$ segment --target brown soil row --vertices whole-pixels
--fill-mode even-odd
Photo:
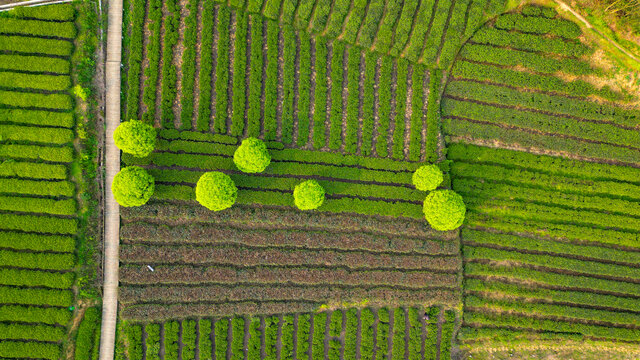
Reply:
[[[120,250],[120,262],[143,264],[150,263],[175,264],[209,264],[213,265],[258,266],[266,265],[283,266],[302,266],[345,267],[351,269],[401,269],[428,270],[436,272],[454,272],[458,270],[460,265],[457,256],[439,256],[369,253],[370,252],[290,248],[249,248],[242,246],[225,245],[207,246],[181,245],[175,246],[161,245],[157,246],[147,245],[121,245]]]
[[[358,232],[342,232],[321,230],[300,228],[279,228],[274,226],[236,225],[197,223],[171,227],[163,224],[139,223],[123,224],[120,230],[121,241],[127,242],[201,244],[237,243],[255,246],[278,246],[324,248],[348,250],[363,250],[380,252],[401,253],[442,254],[455,255],[459,250],[459,241],[436,241],[396,236],[375,235]]]
[[[455,303],[458,299],[455,288],[442,288],[425,291],[424,289],[396,289],[385,287],[308,286],[276,285],[248,284],[235,284],[231,285],[183,286],[156,286],[134,287],[124,286],[120,288],[120,300],[123,305],[128,306],[135,304],[161,304],[184,303],[225,302],[245,301],[247,299],[259,299],[263,301],[296,301],[300,300],[338,303],[345,302],[349,303],[358,302],[364,299],[368,299],[370,304],[378,304],[387,306],[435,303]]]
[[[281,227],[324,229],[341,232],[348,231],[372,234],[384,234],[415,238],[453,240],[457,234],[449,233],[438,233],[427,228],[422,221],[401,218],[395,219],[359,215],[345,216],[341,214],[325,213],[318,212],[312,213],[298,211],[287,208],[260,206],[237,205],[222,212],[212,212],[198,204],[178,204],[150,202],[143,207],[133,207],[121,209],[123,223],[131,222],[146,219],[151,219],[167,223],[173,221],[203,222],[237,224],[256,224],[256,226],[270,226],[277,225]]]
[[[205,267],[183,266],[156,266],[152,272],[145,265],[124,265],[120,267],[121,284],[193,284],[216,283],[234,284],[241,282],[256,282],[268,284],[288,283],[293,284],[324,284],[328,286],[335,284],[356,286],[373,285],[425,289],[436,287],[446,287],[457,286],[459,275],[451,274],[415,271],[379,270],[350,270],[335,268],[316,268],[268,267],[247,267],[213,266]]]

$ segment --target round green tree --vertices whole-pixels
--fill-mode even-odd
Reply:
[[[423,209],[426,219],[434,230],[445,231],[453,230],[462,225],[466,211],[466,207],[461,196],[452,190],[439,190],[429,193],[424,202]]]
[[[124,167],[118,174],[116,174],[112,183],[112,192],[116,200],[120,205],[125,207],[140,206],[146,203],[150,198],[154,192],[155,188],[155,179],[144,169],[137,166]]]
[[[200,177],[196,186],[196,200],[205,207],[213,211],[220,211],[231,207],[235,202],[237,198],[237,188],[233,180],[226,174],[219,172],[207,172]]]
[[[442,182],[444,178],[442,172],[438,166],[432,164],[430,165],[425,165],[418,168],[413,174],[412,181],[416,189],[423,191],[431,191],[436,189]]]
[[[124,152],[137,157],[146,157],[153,151],[156,139],[156,130],[150,125],[137,120],[130,120],[132,121],[123,122],[117,127],[113,135],[114,140],[117,147]]]
[[[243,140],[241,145],[236,150],[234,154],[234,162],[238,168],[240,170],[247,173],[258,173],[264,171],[266,167],[270,164],[271,157],[264,142],[256,138],[251,137]]]
[[[293,193],[294,197],[295,205],[301,210],[308,210],[315,209],[321,206],[324,201],[325,197],[325,190],[317,181],[313,180],[309,180],[301,183],[296,186]]]

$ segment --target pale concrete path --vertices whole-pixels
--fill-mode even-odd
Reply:
[[[119,211],[119,206],[112,195],[111,186],[113,179],[120,169],[120,153],[113,140],[113,134],[120,121],[121,48],[122,26],[122,15],[123,7],[122,0],[109,0],[107,42],[107,53],[105,69],[106,104],[105,175],[104,243],[103,264],[103,275],[104,279],[102,321],[99,360],[113,360],[114,354],[118,302],[119,262],[119,228],[120,224]]]

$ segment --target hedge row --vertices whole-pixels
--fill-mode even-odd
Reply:
[[[18,141],[22,141],[34,143],[43,143],[60,145],[68,143],[73,141],[74,137],[73,131],[69,129],[32,127],[29,127],[17,125],[0,125],[0,136],[3,140]]]
[[[350,1],[336,1],[333,3],[333,7],[329,17],[327,23],[324,33],[327,37],[332,38],[337,38],[342,32],[344,23],[347,15],[350,9]]]
[[[29,288],[18,288],[11,286],[0,286],[0,303],[5,304],[10,304],[33,305],[39,306],[43,305],[48,306],[67,307],[72,305],[74,300],[74,293],[70,290],[47,289]]]
[[[361,25],[357,40],[358,44],[366,48],[370,48],[374,42],[382,16],[385,11],[385,0],[369,0],[368,8],[364,20]]]
[[[606,87],[598,89],[593,85],[587,82],[580,80],[566,82],[554,76],[533,74],[499,67],[463,61],[457,61],[454,66],[452,73],[455,77],[500,83],[512,86],[556,92],[576,96],[586,96],[594,94],[612,101],[623,99],[623,95],[617,93]]]
[[[331,80],[331,96],[330,100],[331,106],[329,116],[329,148],[333,150],[338,150],[341,146],[343,142],[342,135],[342,129],[343,125],[342,120],[343,109],[342,92],[345,85],[343,82],[343,62],[346,50],[343,42],[335,42],[332,44],[331,59],[331,72],[330,76]],[[317,105],[322,106],[322,103]]]
[[[72,269],[75,264],[75,254],[39,253],[21,252],[6,250],[0,250],[0,263],[4,266],[38,269],[49,270],[67,270]]]
[[[55,164],[51,164],[35,163],[15,161],[12,159],[0,163],[0,176],[14,176],[24,178],[44,179],[51,180],[53,179],[58,180],[65,180],[67,177],[67,168],[65,165]]]
[[[439,58],[437,60],[441,67],[448,68],[453,63],[462,43],[461,33],[462,35],[465,29],[468,13],[467,9],[468,9],[477,1],[468,0],[463,1],[456,1],[453,9],[444,35],[442,38],[442,46]],[[477,28],[477,24],[472,27]]]
[[[0,91],[0,104],[8,106],[26,108],[40,108],[60,110],[71,110],[73,107],[73,102],[71,98],[68,94],[47,94],[31,93],[7,91]]]
[[[409,23],[412,28],[408,42],[401,55],[414,62],[419,61],[424,49],[426,49],[425,43],[428,41],[432,42],[433,40],[429,38],[429,34],[431,21],[435,14],[439,14],[443,10],[442,6],[448,7],[450,3],[449,1],[442,1],[443,5],[438,2],[438,4],[432,4],[426,1],[421,3],[414,18]]]
[[[582,32],[577,24],[571,21],[562,19],[552,19],[541,17],[532,17],[514,13],[509,13],[500,16],[497,20],[495,26],[500,29],[507,30],[513,30],[513,29],[527,33],[542,34],[550,34],[569,39],[575,39],[582,35]]]
[[[593,51],[587,46],[578,41],[568,41],[557,38],[544,37],[534,34],[529,34],[516,32],[512,32],[485,26],[481,28],[475,33],[471,39],[473,43],[493,45],[505,47],[509,47],[520,50],[550,53],[572,57],[578,57],[589,54]]]
[[[75,12],[73,5],[69,4],[58,4],[54,5],[50,5],[34,7],[17,7],[12,9],[9,13],[11,15],[20,18],[28,18],[44,20],[59,21],[70,21],[74,20]]]
[[[128,359],[133,360],[142,360],[143,356],[143,346],[142,342],[143,338],[143,333],[141,325],[131,324],[124,324],[124,332],[126,336],[128,341],[127,352]],[[147,329],[149,326],[147,324]]]
[[[497,278],[508,278],[516,280],[522,280],[530,282],[531,284],[540,283],[556,287],[567,287],[573,290],[580,289],[585,292],[608,292],[638,296],[640,293],[640,285],[633,283],[575,275],[566,275],[520,267],[491,266],[483,264],[470,262],[465,265],[465,276],[494,276]]]
[[[74,126],[75,122],[73,118],[73,113],[69,112],[53,112],[38,110],[10,109],[0,109],[0,121],[3,122],[17,123],[37,125],[48,126],[53,126],[71,128]]]
[[[21,179],[5,178],[0,178],[0,193],[13,193],[27,195],[49,196],[56,197],[72,197],[75,192],[75,184],[68,181],[38,181]]]
[[[139,107],[140,87],[140,77],[142,69],[143,43],[144,22],[147,0],[133,0],[133,10],[131,14],[132,22],[130,25],[128,62],[127,85],[127,91],[125,119],[139,119],[139,115],[138,111]]]
[[[0,324],[0,340],[32,340],[46,342],[59,342],[66,336],[66,329],[62,327],[56,327],[48,325],[34,325],[12,324]]]
[[[326,25],[333,3],[332,1],[321,1],[316,3],[309,25],[309,29],[310,29],[312,33],[319,33],[323,31]],[[340,1],[336,2],[339,3]]]
[[[90,360],[95,347],[99,346],[100,323],[100,313],[96,307],[90,307],[85,310],[84,317],[78,328],[78,332],[75,343],[75,355],[74,359],[83,360]]]
[[[459,193],[479,198],[492,199],[515,199],[519,201],[527,201],[555,206],[565,206],[574,209],[581,209],[621,215],[640,216],[640,205],[635,201],[631,201],[594,196],[585,196],[576,194],[564,193],[560,193],[552,190],[529,188],[525,186],[516,186],[504,184],[497,184],[465,179],[454,179],[453,188]]]
[[[192,129],[192,125],[194,106],[194,93],[195,79],[196,57],[197,27],[198,0],[190,0],[187,6],[189,13],[185,20],[184,46],[185,48],[182,54],[182,65],[181,69],[182,75],[181,91],[182,95],[180,102],[181,109],[180,114],[181,129]]]
[[[632,298],[570,290],[557,290],[540,287],[532,288],[521,285],[505,283],[497,281],[493,281],[474,279],[465,279],[464,289],[474,293],[484,295],[484,293],[490,293],[507,296],[537,300],[550,301],[556,303],[572,304],[576,306],[584,305],[589,306],[595,304],[624,311],[635,311],[640,305],[640,301],[636,298]]]
[[[604,164],[536,154],[512,150],[491,148],[462,144],[449,144],[447,151],[448,158],[452,160],[466,162],[495,164],[512,169],[516,168],[527,169],[543,174],[555,174],[582,179],[595,181],[584,183],[594,187],[599,181],[614,180],[639,184],[640,170],[636,168],[616,165]],[[629,187],[625,192],[629,194],[639,191]],[[613,182],[602,182],[608,186],[614,186]]]
[[[142,115],[143,119],[150,123],[154,123],[156,115],[157,87],[159,72],[159,67],[161,51],[161,30],[163,13],[162,10],[162,1],[158,0],[149,0],[147,12],[148,12],[149,30],[147,50],[147,55],[148,63],[143,72],[145,80],[143,86],[143,103],[147,110]],[[132,87],[136,82],[133,79],[130,83]],[[127,115],[134,114],[128,112]]]
[[[198,322],[199,337],[198,340],[198,348],[200,356],[200,359],[212,359],[212,346],[211,335],[212,325],[211,320],[205,319],[199,319]]]
[[[438,321],[440,314],[442,310],[437,307],[431,307],[427,312],[427,317],[425,319],[427,330],[426,342],[425,347],[425,358],[432,359],[437,358],[438,349],[437,348],[438,325]],[[442,340],[441,345],[442,347]]]
[[[0,357],[7,358],[38,358],[51,360],[55,360],[59,358],[61,353],[61,349],[59,344],[29,342],[27,343],[19,341],[0,341]]]
[[[0,86],[5,88],[14,89],[32,89],[48,91],[62,91],[67,89],[71,86],[71,81],[69,75],[55,75],[33,74],[6,72],[0,72]]]
[[[72,314],[68,309],[62,308],[57,308],[49,307],[45,308],[39,307],[28,307],[12,305],[3,305],[0,309],[0,321],[7,322],[43,323],[44,324],[66,326],[70,319]]]
[[[12,53],[41,54],[63,56],[70,56],[73,51],[73,44],[67,40],[49,39],[24,37],[23,36],[0,35],[0,51],[4,51]]]
[[[442,43],[443,33],[450,30],[447,27],[447,22],[450,16],[451,10],[456,10],[455,5],[452,9],[452,1],[438,1],[437,7],[430,20],[430,28],[425,40],[421,41],[423,47],[421,48],[422,54],[418,53],[420,62],[427,64],[432,64],[436,62]],[[414,24],[414,35],[415,33],[415,26],[422,26],[419,24]],[[413,60],[411,57],[408,58]]]
[[[0,24],[0,33],[5,34],[18,34],[37,37],[54,37],[71,39],[75,38],[77,31],[73,22],[56,22],[33,20],[29,20],[10,18],[4,18]]]
[[[465,306],[480,310],[495,310],[513,312],[527,316],[540,317],[549,317],[568,318],[574,321],[589,321],[612,324],[611,327],[620,327],[638,324],[640,320],[640,315],[631,313],[619,312],[604,310],[589,309],[571,306],[545,303],[528,303],[517,301],[486,299],[471,295],[465,297]]]
[[[404,48],[410,35],[413,23],[414,15],[420,1],[412,0],[409,1],[404,1],[401,13],[396,25],[394,36],[394,41],[389,50],[390,55],[396,57],[400,55]],[[384,31],[381,37],[386,38]],[[420,13],[423,18],[425,16]]]
[[[557,114],[610,122],[616,125],[627,127],[636,127],[637,115],[633,110],[616,107],[612,105],[597,103],[586,100],[576,99],[533,92],[522,92],[510,88],[492,85],[461,81],[453,81],[447,85],[447,95],[466,97],[480,101],[520,107],[544,111]]]
[[[524,67],[534,71],[549,74],[554,74],[560,71],[576,75],[587,75],[596,72],[588,62],[579,59],[569,58],[557,59],[553,57],[542,55],[538,53],[513,49],[468,43],[461,49],[460,54],[461,58],[468,60],[479,62],[485,62],[502,66],[509,66],[513,67],[518,66]]]
[[[215,93],[215,111],[214,128],[215,132],[224,134],[227,133],[227,117],[229,112],[228,97],[228,88],[231,84],[229,77],[230,59],[230,36],[231,12],[223,6],[218,8],[217,17],[217,32],[218,36],[216,46],[217,56],[216,60]],[[200,104],[209,104],[209,99],[201,99]]]
[[[354,0],[352,5],[351,10],[344,25],[342,36],[347,42],[352,44],[356,41],[360,27],[366,14],[368,0]]]
[[[382,19],[377,30],[373,47],[376,51],[384,54],[388,53],[393,42],[394,34],[394,30],[398,25],[398,19],[401,15],[401,11],[403,10],[403,1],[397,0],[392,0],[387,2],[386,8]]]
[[[261,336],[262,332],[260,328],[261,326],[261,319],[257,317],[250,318],[249,331],[249,339],[247,348],[247,358],[257,358],[261,356]]]

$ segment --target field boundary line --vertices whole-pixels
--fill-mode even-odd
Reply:
[[[107,39],[107,50],[105,68],[106,105],[105,112],[106,116],[105,161],[105,186],[104,233],[103,276],[104,280],[103,289],[103,302],[99,360],[110,360],[114,359],[115,334],[116,330],[118,286],[119,280],[118,270],[119,262],[119,206],[112,195],[111,186],[114,177],[120,168],[120,153],[113,140],[113,134],[120,121],[120,97],[121,73],[120,75],[123,4],[123,0],[114,0],[109,2]]]

